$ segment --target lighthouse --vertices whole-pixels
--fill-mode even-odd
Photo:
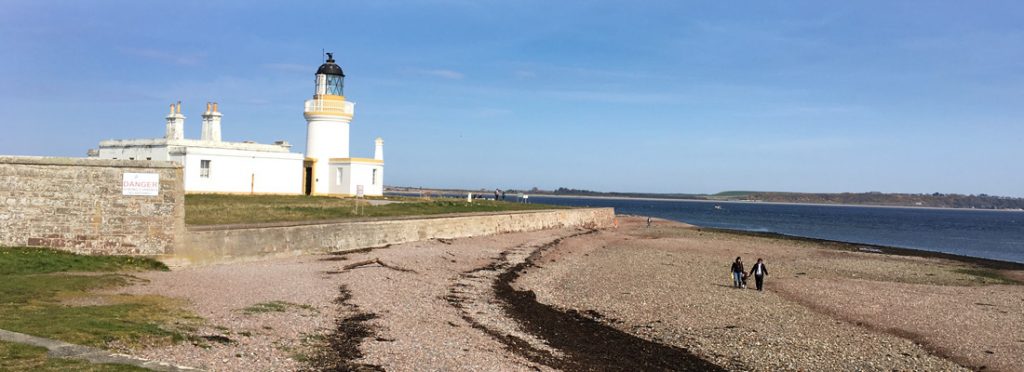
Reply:
[[[308,195],[327,195],[348,196],[383,195],[383,141],[377,142],[375,151],[381,155],[373,158],[350,158],[349,139],[349,127],[354,115],[354,102],[347,100],[344,94],[344,83],[345,75],[342,69],[335,61],[332,53],[326,53],[327,59],[318,69],[315,74],[315,86],[313,98],[305,101],[304,116],[307,122],[307,135],[303,185],[304,193]]]
[[[181,165],[185,191],[200,193],[261,194],[294,194],[344,196],[383,196],[384,140],[379,137],[375,137],[372,157],[352,157],[350,153],[350,126],[354,113],[354,103],[347,99],[344,92],[345,74],[329,52],[316,71],[312,99],[306,100],[303,113],[306,121],[306,154],[291,152],[292,145],[285,141],[277,141],[272,144],[261,144],[250,141],[232,142],[222,137],[222,115],[217,102],[208,102],[202,114],[202,130],[200,139],[185,138],[185,118],[181,101],[171,103],[161,138],[115,139],[100,141],[98,150],[89,150],[90,156],[108,159],[173,161]],[[297,117],[298,106],[294,110]]]

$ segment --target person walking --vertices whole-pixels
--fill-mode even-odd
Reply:
[[[646,222],[646,227],[649,228],[651,227],[652,222],[652,218],[648,216]]]
[[[756,289],[761,292],[763,288],[764,277],[768,275],[768,272],[762,258],[758,258],[750,273],[755,279]]]
[[[743,275],[745,271],[742,262],[741,257],[737,257],[733,263],[731,269],[734,281],[734,288],[743,288]]]

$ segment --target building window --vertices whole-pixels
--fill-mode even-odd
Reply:
[[[342,185],[343,183],[344,168],[343,167],[339,167],[338,169],[337,167],[337,175],[336,184],[338,185]]]
[[[147,157],[146,160],[148,161],[153,159],[151,157]]]
[[[201,160],[200,169],[200,177],[207,178],[209,178],[210,174],[210,167],[211,161],[209,160]]]
[[[378,183],[376,182],[377,180],[378,171],[375,167],[372,172],[372,179],[371,181],[373,185],[376,185]]]

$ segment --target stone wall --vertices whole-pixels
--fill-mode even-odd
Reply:
[[[362,221],[339,221],[327,223],[287,223],[221,226],[190,226],[182,250],[164,260],[173,266],[240,260],[256,259],[265,257],[343,251],[439,238],[456,238],[567,227],[602,228],[612,226],[615,217],[613,208],[589,208],[454,215]]]
[[[47,247],[87,254],[159,255],[172,253],[184,234],[184,192],[181,167],[171,162],[119,160],[106,160],[86,158],[19,157],[0,156],[0,246],[26,246]],[[122,196],[123,173],[159,173],[159,196]]]

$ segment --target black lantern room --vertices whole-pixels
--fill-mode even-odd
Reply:
[[[340,66],[336,64],[333,58],[333,53],[328,52],[326,62],[320,66],[316,73],[317,93],[329,95],[343,96],[344,78],[345,76]]]

